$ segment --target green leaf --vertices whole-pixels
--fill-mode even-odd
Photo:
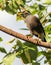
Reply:
[[[21,10],[20,7],[19,2],[18,4],[16,0],[13,0],[12,4],[13,10],[14,12],[14,9],[16,13],[18,9]]]
[[[49,24],[49,25],[45,27],[45,31],[49,34],[51,34],[51,24]]]
[[[29,11],[31,11],[29,12],[33,15],[37,13],[37,11],[34,6],[28,6],[25,8]]]
[[[26,1],[27,0],[22,0],[25,5]]]
[[[22,12],[18,12],[16,15],[16,19],[17,21],[22,20],[23,20],[23,17]]]
[[[30,55],[31,60],[36,60],[38,53],[38,51],[37,46],[32,44],[28,42],[25,42],[24,45],[28,46],[28,51]],[[33,51],[33,49],[34,49],[34,50]]]
[[[31,60],[36,60],[38,51],[37,46],[34,45],[30,43],[26,42],[22,43],[19,39],[17,42],[18,47],[19,46],[18,50],[20,51],[19,56],[19,58],[20,56],[25,64],[30,63],[33,61]],[[21,54],[21,49],[23,52]]]
[[[20,47],[22,47],[23,43],[19,40],[17,40],[17,45]]]
[[[46,51],[42,51],[40,52],[44,55],[46,55]]]
[[[51,64],[51,51],[50,51],[43,53],[47,60],[45,61],[48,62]]]
[[[1,3],[3,1],[1,0],[0,0]]]
[[[17,3],[20,5],[24,5],[25,4],[25,0],[24,1],[22,0],[16,0],[16,4]]]
[[[22,59],[25,64],[28,64],[29,62],[25,54],[25,52],[24,52],[20,55]]]
[[[11,39],[11,40],[6,43],[9,44],[10,44],[14,42],[15,40],[15,38]]]
[[[51,13],[49,15],[51,18]]]
[[[51,44],[51,36],[49,37],[48,35],[46,38],[47,42],[50,42]]]
[[[51,5],[51,0],[44,0],[44,3],[47,4]]]
[[[27,3],[31,2],[33,0],[26,0]]]
[[[39,53],[38,51],[38,57],[42,55],[42,54],[41,50]]]
[[[25,55],[28,60],[29,63],[33,62],[31,60],[31,58],[28,50],[24,50]]]
[[[32,65],[39,65],[41,64],[37,62],[33,62]]]
[[[51,64],[51,51],[45,52],[47,51],[41,51],[41,52],[46,58],[47,59],[46,62],[50,62]]]
[[[36,1],[40,1],[42,0],[38,0]]]
[[[46,7],[40,4],[38,5],[40,10],[42,11],[43,9],[44,11]]]
[[[16,43],[15,45],[11,48],[16,49],[17,45]]]
[[[5,53],[7,53],[5,49],[2,47],[0,47],[0,52]]]
[[[51,24],[50,24],[44,28],[46,35],[46,40],[49,42],[51,42],[51,35],[50,37],[51,33]]]
[[[26,28],[20,28],[20,30],[29,30]]]
[[[5,0],[0,0],[0,10],[4,10],[5,8]]]
[[[5,10],[9,13],[13,15],[16,13],[11,9],[10,9],[8,5],[6,8],[5,6]]]
[[[45,64],[49,61],[45,60],[44,63]]]
[[[11,65],[14,60],[16,56],[16,53],[11,53],[13,54],[8,54],[7,56],[3,58],[3,64],[6,65]]]
[[[4,41],[3,40],[0,36],[0,42]]]
[[[14,15],[15,13],[16,15],[17,9],[14,8],[12,2],[13,1],[8,1],[10,2],[6,2],[6,5],[5,10],[9,13]]]
[[[17,4],[15,0],[13,0],[12,3],[13,8],[17,9],[18,7],[18,2]]]

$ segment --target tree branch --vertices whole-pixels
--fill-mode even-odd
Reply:
[[[25,36],[25,35],[19,33],[7,28],[1,25],[0,26],[0,31],[2,31],[6,33],[15,37],[23,40],[29,42],[33,44],[47,48],[51,48],[51,43],[46,42],[42,42],[42,40],[39,44],[39,40]]]

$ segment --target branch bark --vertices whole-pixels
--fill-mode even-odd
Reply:
[[[1,25],[0,26],[0,31],[2,31],[6,33],[15,37],[23,40],[29,42],[33,44],[47,48],[51,48],[51,43],[45,42],[41,42],[43,41],[39,42],[39,40],[29,37],[28,37],[24,35],[14,31],[5,27]]]

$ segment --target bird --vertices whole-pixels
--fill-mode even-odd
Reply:
[[[45,32],[41,22],[40,22],[39,18],[30,14],[31,15],[26,16],[25,21],[25,22],[27,26],[30,31],[31,34],[36,36],[36,37],[40,39],[44,42],[46,42],[45,36]]]

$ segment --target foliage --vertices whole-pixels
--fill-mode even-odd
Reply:
[[[4,57],[2,62],[0,63],[6,65],[11,65],[16,56],[15,52],[14,54],[12,53],[13,54],[9,53],[8,55]],[[9,62],[9,60],[10,60],[10,61]]]
[[[49,42],[51,42],[51,35],[50,37],[51,33],[51,24],[47,25],[45,24],[51,22],[51,12],[47,12],[48,6],[50,6],[51,4],[51,0],[44,0],[44,3],[40,4],[41,0],[35,0],[34,2],[31,0],[0,0],[0,10],[4,10],[9,13],[13,15],[16,14],[16,20],[25,20],[23,19],[27,16],[26,13],[29,14],[31,13],[33,15],[37,14],[41,22],[44,27],[44,28],[46,35],[46,40]],[[28,42],[23,42],[19,40],[16,40],[15,38],[7,42],[10,44],[14,43],[14,42],[17,44],[13,45],[13,46],[11,50],[11,52],[10,50],[8,54],[5,49],[2,47],[0,47],[0,52],[1,52],[6,54],[3,59],[1,63],[0,61],[0,64],[9,65],[11,65],[15,58],[16,57],[21,58],[23,60],[24,64],[32,63],[30,64],[34,65],[40,65],[40,62],[42,60],[41,58],[39,62],[38,60],[37,62],[37,60],[38,58],[43,55],[45,58],[46,56],[46,60],[43,62],[45,63],[49,62],[51,65],[51,50],[50,52],[45,50],[44,52],[42,48],[41,51],[39,51],[37,46],[32,44]],[[29,29],[23,28],[20,29],[23,30],[27,30]],[[3,41],[3,40],[0,36],[0,42]],[[30,4],[31,3],[33,4]]]
[[[46,4],[51,4],[51,0],[48,1],[46,0],[43,2]]]
[[[5,53],[7,53],[5,49],[2,47],[0,47],[0,52]]]
[[[0,36],[0,42],[3,41],[3,40]]]

